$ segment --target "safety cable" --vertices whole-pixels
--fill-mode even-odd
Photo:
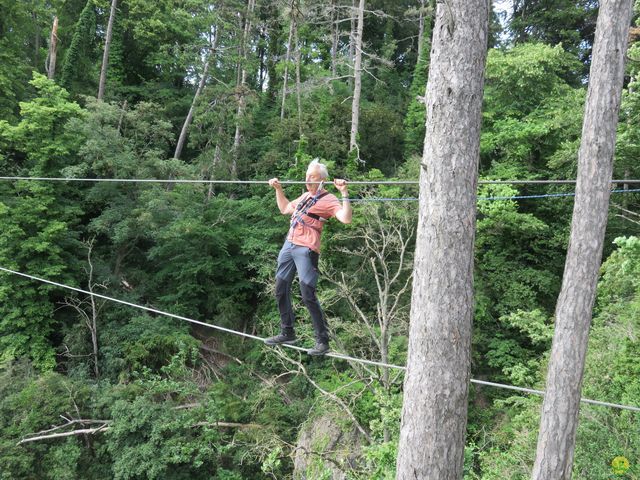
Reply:
[[[483,196],[477,197],[477,201],[515,200],[520,199],[554,198],[552,197],[571,197],[576,195],[575,191],[567,193],[558,193],[548,194],[526,195],[500,196]],[[383,202],[404,201],[409,202],[418,201],[419,197],[384,198],[386,197],[354,197],[350,199],[353,202]],[[640,192],[640,189],[619,189],[610,191],[610,193],[636,193]]]
[[[115,298],[52,281],[6,268],[0,266],[0,270],[9,273],[33,280],[103,299],[129,306],[160,315],[176,319],[211,328],[228,333],[263,342],[264,338],[239,331],[203,322],[186,317],[129,302]],[[352,357],[344,354],[329,352],[324,355],[330,357],[385,368],[389,368],[407,371],[405,366],[391,364]],[[511,390],[543,396],[545,391],[492,382],[473,379],[469,382],[476,384]],[[612,403],[582,398],[581,397],[580,402],[596,405],[632,411],[640,412],[640,407]],[[308,349],[294,345],[283,344],[284,347],[304,352]]]
[[[37,177],[15,176],[0,176],[0,180],[17,181],[21,180],[30,181],[80,182],[99,182],[122,183],[157,183],[180,184],[259,184],[268,185],[269,180],[241,180],[187,179],[155,179],[121,178],[86,178],[64,177]],[[546,184],[575,184],[578,180],[521,180],[515,179],[513,180],[479,180],[478,184],[484,185],[497,184],[517,184],[521,185]],[[348,185],[419,185],[419,180],[368,180],[366,181],[348,181]],[[285,185],[295,185],[318,184],[321,182],[310,182],[294,180],[283,180],[278,183]],[[640,179],[614,179],[609,183],[624,184],[640,184]]]

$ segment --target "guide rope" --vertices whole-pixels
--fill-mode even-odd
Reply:
[[[126,301],[52,281],[6,268],[0,266],[1,271],[76,292],[118,303],[149,312],[221,331],[227,333],[263,342],[265,338],[221,326],[204,322]],[[325,356],[368,365],[407,371],[405,366],[398,365],[353,357],[340,353],[328,352]],[[544,391],[493,382],[473,379],[469,381],[475,384],[505,389],[544,396]],[[581,402],[600,406],[640,412],[640,407],[613,403],[581,398]],[[283,344],[284,347],[304,352],[308,350],[295,345]]]

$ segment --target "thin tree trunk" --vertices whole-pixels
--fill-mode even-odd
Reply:
[[[216,32],[206,61],[204,67],[202,75],[187,116],[184,121],[174,154],[174,159],[179,159],[186,140],[189,127],[192,121],[196,105],[199,97],[204,89],[207,79],[209,67],[212,58],[215,54],[216,46],[219,34]]]
[[[483,81],[487,46],[489,5],[488,0],[450,0],[437,4],[436,22],[427,91],[427,117],[425,141],[420,179],[420,197],[412,298],[407,371],[405,379],[402,419],[397,462],[397,479],[458,480],[462,477],[470,369],[470,350],[473,309],[473,262],[476,209],[476,193]]]
[[[583,374],[590,325],[603,247],[608,211],[617,125],[624,74],[624,63],[632,4],[632,0],[601,0],[599,9],[578,163],[578,174],[571,232],[562,285],[556,308],[555,330],[547,376],[546,392],[543,403],[536,457],[532,477],[536,480],[566,480],[571,478]]]
[[[231,166],[231,175],[234,179],[237,175],[237,164],[241,139],[242,138],[241,125],[243,119],[246,106],[245,94],[247,71],[246,67],[247,53],[247,45],[249,34],[251,27],[251,19],[255,6],[255,0],[248,0],[247,9],[242,40],[240,63],[240,76],[238,86],[238,105],[236,115],[236,127],[234,137],[232,165]]]
[[[126,112],[128,104],[126,99],[125,99],[122,104],[120,116],[118,122],[117,131],[120,135],[122,131],[122,126]]]
[[[34,10],[31,15],[33,23],[35,27],[34,50],[33,65],[37,70],[39,63],[39,55],[41,39],[41,33],[38,24],[37,14]],[[46,67],[46,62],[45,65]]]
[[[220,144],[217,142],[214,150],[214,154],[213,161],[211,165],[211,173],[210,178],[213,178],[215,170],[220,161],[221,157],[221,151]],[[209,182],[209,186],[207,196],[207,200],[210,200],[214,193],[214,184]],[[223,131],[220,126],[218,133],[219,138],[221,138]]]
[[[90,294],[91,312],[91,323],[87,322],[91,334],[94,363],[94,375],[97,380],[100,376],[99,367],[98,363],[99,357],[99,353],[97,329],[98,311],[99,310],[96,304],[96,297]],[[87,261],[89,266],[88,279],[88,287],[90,292],[93,293],[94,286],[93,279],[93,264],[91,259],[94,240],[91,240],[87,245],[88,250],[87,257]]]
[[[331,66],[332,78],[335,78],[337,75],[337,53],[339,33],[338,25],[337,21],[338,17],[336,2],[338,0],[331,0],[331,36],[332,40],[331,53]]]
[[[288,69],[290,60],[291,50],[292,41],[295,22],[295,17],[293,13],[294,0],[292,0],[291,5],[291,19],[290,23],[288,36],[287,47],[285,58],[285,66],[283,80],[283,85],[282,100],[280,117],[282,121],[284,118],[286,97],[288,78]]]
[[[361,90],[362,56],[362,41],[364,17],[365,0],[360,0],[357,13],[358,17],[357,28],[355,42],[354,79],[354,87],[352,105],[351,132],[350,135],[350,152],[357,148],[357,138],[359,126],[359,113]]]
[[[389,364],[389,338],[387,322],[385,318],[382,323],[380,334],[381,358],[381,362],[385,364]],[[382,383],[386,393],[390,393],[390,374],[389,367],[382,367]],[[383,441],[386,443],[391,440],[391,433],[389,428],[385,425],[383,429]]]
[[[55,16],[53,21],[52,30],[50,38],[48,59],[47,72],[48,79],[53,79],[55,74],[57,51],[57,42],[58,38],[57,34],[58,26],[58,18],[59,17]]]
[[[356,30],[357,26],[356,17],[356,0],[352,0],[352,7],[350,11],[350,25],[349,48],[349,57],[348,62],[350,65],[354,65],[355,53],[356,51],[355,46]],[[349,78],[348,83],[351,88],[353,85],[353,78]]]
[[[294,30],[294,39],[296,51],[296,94],[298,115],[298,119],[299,137],[301,138],[303,133],[302,130],[302,115],[301,92],[301,46],[299,42],[298,31],[298,27],[296,22],[296,26]]]
[[[419,24],[418,43],[417,58],[421,58],[423,47],[424,23],[425,22],[424,17],[424,10],[425,0],[420,0],[419,15]]]
[[[112,0],[106,35],[105,44],[101,69],[98,94],[97,98],[99,101],[103,99],[105,87],[108,64],[110,46],[112,38],[113,26],[117,5],[117,0]]]

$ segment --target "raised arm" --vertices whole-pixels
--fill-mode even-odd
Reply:
[[[341,222],[345,224],[351,223],[352,219],[352,209],[351,204],[349,199],[348,188],[346,180],[340,179],[335,179],[333,183],[338,190],[341,194],[342,198],[342,208],[334,216]]]
[[[281,213],[285,215],[291,215],[294,211],[294,207],[291,203],[286,197],[282,188],[282,186],[279,182],[278,178],[273,178],[269,180],[269,185],[274,188],[276,195],[276,199],[277,205]]]

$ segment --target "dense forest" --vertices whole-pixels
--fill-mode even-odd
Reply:
[[[278,333],[280,321],[274,298],[275,263],[289,220],[280,214],[266,179],[303,180],[308,163],[316,157],[328,165],[331,177],[371,183],[350,185],[354,214],[349,226],[332,220],[324,228],[318,292],[332,333],[331,349],[352,357],[398,366],[406,365],[418,204],[418,185],[375,181],[418,180],[425,135],[425,90],[428,80],[435,0],[0,0],[0,268],[0,410],[0,479],[395,479],[404,378],[402,369],[331,357],[313,358],[295,350],[268,347],[256,340]],[[575,178],[598,6],[592,0],[496,0],[490,13],[480,140],[480,180],[558,180]],[[478,189],[471,378],[533,389],[544,389],[573,208],[573,184],[480,184]],[[640,2],[634,8],[618,129],[611,199],[602,264],[589,340],[582,397],[640,407],[640,185],[623,181],[640,178],[640,49]],[[475,383],[471,385],[464,462],[464,479],[525,479],[532,473],[542,397]],[[572,477],[578,479],[640,478],[640,412],[581,404]],[[304,346],[313,345],[313,327],[297,294],[298,332]],[[162,179],[166,182],[43,181],[32,178]],[[8,269],[81,290],[74,290],[17,275]],[[303,185],[285,185],[289,199],[299,196]]]

